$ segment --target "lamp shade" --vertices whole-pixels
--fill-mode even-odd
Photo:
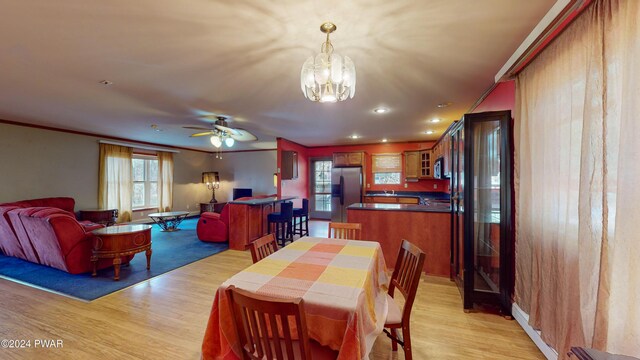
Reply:
[[[220,182],[219,176],[218,172],[203,172],[202,175],[202,182],[206,184],[209,186],[218,187]]]

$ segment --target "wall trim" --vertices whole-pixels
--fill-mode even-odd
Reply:
[[[199,149],[171,145],[161,144],[124,138],[108,135],[93,133],[82,131],[66,129],[49,126],[26,123],[2,119],[0,119],[0,124],[14,125],[39,129],[66,133],[107,139],[118,141],[131,142],[130,146],[134,146],[137,144],[183,150],[198,152],[214,155],[215,151],[207,151]],[[271,149],[257,149],[239,150],[221,151],[223,154],[228,153],[253,152],[266,151],[274,151],[278,149],[273,148]]]
[[[558,360],[558,353],[552,347],[545,343],[541,337],[541,333],[533,328],[528,322],[530,316],[526,313],[514,302],[512,306],[512,314],[515,319],[518,323],[525,331],[539,349],[548,360]]]

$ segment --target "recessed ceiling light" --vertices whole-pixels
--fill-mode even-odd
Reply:
[[[381,141],[384,143],[388,141],[386,138],[383,138]]]
[[[389,109],[382,107],[378,107],[380,108],[375,108],[373,111],[374,113],[381,114],[385,113],[389,111]]]
[[[113,82],[108,80],[102,80],[98,82],[103,85],[108,86],[113,84]]]
[[[428,130],[424,132],[424,133],[429,135],[434,133],[434,131],[432,130]]]
[[[349,138],[353,139],[357,139],[361,137],[360,136],[355,134],[354,135],[350,135]]]
[[[437,107],[440,108],[444,108],[449,106],[453,103],[449,102],[445,102],[438,104]]]
[[[435,118],[430,121],[433,123],[437,123],[441,121],[441,119],[437,118]]]

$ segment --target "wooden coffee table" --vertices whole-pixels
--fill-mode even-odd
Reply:
[[[155,223],[159,225],[162,231],[169,232],[181,230],[177,226],[188,216],[189,212],[183,211],[177,211],[175,212],[165,212],[153,213],[148,215]]]
[[[123,225],[107,227],[95,230],[92,232],[95,236],[91,259],[93,263],[93,271],[92,276],[96,276],[97,264],[98,260],[102,258],[113,258],[114,272],[114,280],[119,280],[121,261],[121,257],[126,256],[145,251],[147,260],[147,270],[150,270],[150,261],[152,252],[151,247],[151,225],[144,225]]]

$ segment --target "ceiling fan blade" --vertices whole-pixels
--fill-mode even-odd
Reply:
[[[228,134],[233,134],[235,133],[235,129],[232,128],[227,126],[216,124],[215,123],[214,127],[219,130],[225,132],[230,133]]]
[[[211,130],[213,129],[204,127],[190,126],[184,126],[182,127],[186,129],[200,130],[204,130],[213,131]]]
[[[237,141],[255,141],[259,139],[254,135],[248,131],[243,129],[237,128],[235,128],[233,133],[230,134],[230,137]]]
[[[197,133],[190,135],[190,137],[194,137],[209,136],[213,135],[213,131],[211,130],[209,130],[209,131]]]

